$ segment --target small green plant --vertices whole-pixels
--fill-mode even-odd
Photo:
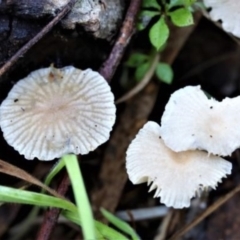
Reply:
[[[193,16],[193,4],[196,3],[196,0],[173,0],[167,1],[163,0],[159,1],[155,0],[143,0],[142,7],[139,17],[138,30],[143,30],[148,26],[150,22],[153,22],[150,27],[149,34],[149,39],[154,49],[148,54],[139,53],[139,52],[131,54],[125,65],[131,68],[135,68],[135,77],[136,81],[141,81],[149,69],[153,61],[155,55],[162,52],[165,47],[170,34],[170,30],[169,25],[171,23],[178,27],[185,27],[190,25],[194,23]],[[174,76],[173,70],[169,64],[160,61],[156,66],[155,73],[156,77],[161,81],[168,84],[171,84]]]
[[[193,11],[192,6],[197,0],[171,0],[168,4],[168,1],[163,0],[158,2],[157,0],[143,0],[142,9],[139,17],[140,21],[138,25],[138,29],[141,30],[145,28],[149,23],[152,18],[156,18],[155,22],[150,28],[149,34],[149,38],[151,43],[155,48],[158,51],[165,45],[169,37],[170,33],[169,26],[169,19],[175,26],[182,27],[188,26],[194,23],[192,12]]]
[[[134,68],[136,68],[135,73],[135,78],[137,81],[141,81],[151,65],[154,57],[157,54],[154,50],[154,54],[149,54],[149,55],[141,53],[133,53],[125,64],[129,67]],[[155,70],[155,74],[159,80],[165,83],[170,84],[172,83],[173,77],[174,74],[170,65],[166,63],[160,61],[157,65]]]
[[[82,228],[83,234],[85,240],[104,239],[114,240],[118,239],[125,240],[130,239],[126,236],[130,236],[134,240],[139,239],[135,231],[130,226],[130,225],[124,222],[105,210],[102,210],[103,215],[117,228],[123,232],[123,234],[98,221],[94,220],[91,208],[78,162],[78,161],[75,155],[65,155],[51,171],[46,178],[45,184],[49,184],[64,166],[66,168],[70,179],[74,194],[76,204],[73,203],[63,198],[48,195],[43,191],[40,193],[8,187],[0,186],[0,201],[3,203],[17,203],[34,205],[35,207],[29,215],[30,218],[36,217],[38,208],[36,207],[55,207],[63,210],[61,214],[63,216],[70,221],[74,222]]]

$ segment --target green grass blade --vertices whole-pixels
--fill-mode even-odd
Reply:
[[[66,200],[54,197],[39,193],[23,190],[12,188],[10,187],[0,186],[0,201],[2,202],[6,202],[10,203],[15,202],[13,203],[28,204],[35,205],[45,207],[54,207],[64,209],[66,209],[70,211],[76,211],[76,206],[70,202]]]
[[[111,213],[106,210],[102,208],[101,211],[101,212],[106,219],[115,226],[121,230],[125,233],[130,235],[131,236],[133,240],[138,240],[140,239],[133,228],[127,223],[118,218]]]
[[[112,240],[129,240],[129,238],[128,238],[115,230],[102,223],[98,221],[95,221],[95,225],[97,229],[105,238],[105,239]]]
[[[125,236],[115,230],[104,224],[95,220],[96,235],[97,239],[101,239],[116,240],[129,240]],[[64,217],[73,222],[79,225],[79,219],[78,214],[74,212],[64,211],[63,210],[62,214]]]
[[[17,235],[15,231],[12,235],[11,238],[13,240],[17,240],[22,239],[28,230],[30,224],[37,216],[39,212],[40,208],[39,206],[34,206],[28,215],[22,222],[18,224],[16,229],[17,233]],[[45,179],[44,184],[48,186],[51,182],[54,177],[65,167],[64,161],[63,160],[59,160],[53,167]],[[43,189],[42,188],[41,193],[43,193],[46,191]]]
[[[61,213],[61,215],[65,217],[65,218],[78,225],[82,227],[82,224],[78,214],[78,212],[70,212],[66,210]],[[97,239],[104,239],[104,237],[96,228],[95,230]]]
[[[61,158],[54,166],[51,170],[50,172],[45,179],[44,183],[46,184],[44,185],[49,185],[54,177],[64,168],[65,164],[63,160]]]
[[[83,231],[84,239],[88,240],[92,240],[96,239],[95,229],[94,225],[94,221],[90,204],[88,198],[83,180],[77,158],[75,155],[66,155],[62,158],[64,162],[67,169],[72,186],[75,198],[76,204],[78,208],[78,212],[81,219],[82,227]]]

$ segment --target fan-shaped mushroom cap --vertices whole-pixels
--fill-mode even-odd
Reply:
[[[240,1],[238,0],[204,0],[206,7],[211,7],[210,16],[214,21],[218,21],[221,20],[223,29],[227,32],[231,32],[234,36],[240,37]]]
[[[209,99],[199,87],[188,86],[175,92],[171,95],[170,99],[165,108],[161,121],[161,135],[166,145],[174,151],[178,152],[182,151],[200,149],[216,155],[226,156],[231,154],[236,149],[240,146],[240,131],[239,127],[240,117],[240,96],[232,99],[226,98],[221,102],[219,102],[213,99]]]
[[[209,155],[206,153],[198,150],[181,152],[177,153],[166,147],[160,136],[160,126],[153,122],[147,122],[137,135],[130,145],[127,151],[126,165],[129,178],[135,184],[137,184],[145,182],[152,183],[149,191],[156,189],[155,196],[153,197],[160,197],[161,202],[170,207],[179,208],[188,207],[190,204],[190,199],[206,188],[215,188],[222,178],[231,173],[232,164],[217,156]]]
[[[52,67],[41,69],[33,72],[28,76],[17,83],[12,89],[0,107],[0,124],[6,141],[27,159],[37,158],[41,160],[50,160],[60,157],[65,153],[85,154],[95,149],[109,139],[109,134],[115,121],[115,111],[114,98],[109,86],[102,76],[90,69],[82,71],[71,66],[60,69],[57,69]]]

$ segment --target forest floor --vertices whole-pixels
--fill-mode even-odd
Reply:
[[[200,198],[192,200],[191,208],[180,210],[169,209],[159,203],[159,199],[153,199],[153,193],[149,193],[146,184],[134,185],[127,178],[125,167],[125,154],[127,147],[138,131],[147,120],[159,122],[165,106],[171,94],[176,90],[187,85],[201,85],[203,89],[218,100],[228,97],[234,97],[240,95],[240,50],[239,43],[206,18],[201,16],[197,16],[195,26],[179,29],[173,28],[170,40],[160,59],[172,65],[174,72],[174,79],[172,84],[168,85],[160,82],[154,78],[150,82],[144,89],[125,102],[117,106],[117,120],[109,141],[95,151],[86,156],[82,156],[80,161],[84,178],[96,218],[103,220],[98,210],[100,206],[117,213],[124,211],[129,218],[131,224],[142,239],[151,240],[170,239],[174,234],[174,239],[181,237],[186,240],[227,239],[233,240],[240,239],[240,209],[238,205],[240,198],[239,188],[240,180],[240,153],[237,149],[232,156],[227,159],[233,163],[233,173],[220,184],[215,191],[211,191]],[[71,65],[84,69],[89,67],[98,70],[111,48],[108,43],[88,36],[74,35],[69,32],[57,29],[52,31],[27,52],[7,74],[0,83],[0,102],[4,99],[14,84],[34,69],[49,66],[53,61],[56,67]],[[43,179],[55,162],[27,161],[7,144],[0,133],[0,159],[7,161],[27,171],[39,179]],[[3,204],[0,208],[0,239],[15,239],[17,225],[27,217],[31,207],[14,204]],[[124,68],[124,62],[132,52],[140,51],[145,52],[149,47],[147,30],[134,35],[119,66],[110,84],[116,99],[122,96],[127,90],[122,83],[122,72]],[[51,239],[81,239],[79,229],[74,225],[60,218]],[[131,210],[136,209],[143,209],[146,215],[152,207],[157,207],[161,214],[153,218],[149,216],[142,220],[134,219]],[[23,239],[35,239],[35,235],[42,222],[43,211],[31,224]],[[15,187],[24,185],[15,178],[1,174],[0,184]],[[56,188],[62,176],[53,181],[52,187]],[[66,194],[70,199],[74,198],[70,189]],[[134,85],[135,81],[131,80],[130,85]],[[32,187],[33,190],[39,190]]]

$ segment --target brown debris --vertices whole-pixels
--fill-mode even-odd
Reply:
[[[59,194],[44,184],[36,178],[32,176],[32,175],[21,169],[4,161],[0,160],[0,172],[3,173],[16,177],[25,181],[31,184],[38,186],[51,194],[56,197],[62,198],[61,194]]]
[[[61,210],[57,208],[53,208],[46,211],[44,216],[44,220],[38,232],[36,239],[39,240],[46,240],[50,238],[53,232],[53,230],[56,224],[61,211]],[[57,189],[57,192],[61,195],[65,195],[68,189],[70,182],[69,178],[67,173],[65,172],[64,176],[61,181]]]

